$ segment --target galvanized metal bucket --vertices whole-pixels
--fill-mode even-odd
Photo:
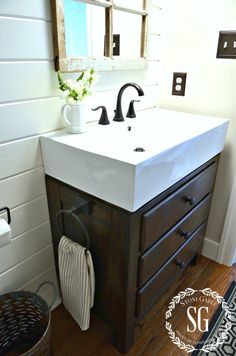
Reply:
[[[28,356],[32,355],[37,356],[47,356],[52,355],[50,332],[51,313],[50,310],[56,298],[56,289],[53,283],[49,282],[43,282],[38,288],[35,293],[24,291],[14,291],[0,295],[0,356],[17,356],[21,355]],[[54,296],[53,300],[49,306],[44,299],[37,294],[42,286],[48,284],[52,286],[54,292]]]

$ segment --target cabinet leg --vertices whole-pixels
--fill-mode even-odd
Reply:
[[[199,261],[200,255],[198,252],[193,259],[192,258],[191,265],[196,266],[197,265]]]
[[[134,342],[135,332],[135,322],[132,322],[134,323],[127,328],[121,329],[118,331],[114,331],[113,329],[113,344],[116,349],[121,353],[123,354],[127,353],[132,346]]]

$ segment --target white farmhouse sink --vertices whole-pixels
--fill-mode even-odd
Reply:
[[[95,124],[89,126],[88,132],[81,134],[68,134],[63,131],[58,131],[41,137],[41,142],[45,173],[81,190],[127,210],[133,212],[223,150],[228,121],[220,118],[202,116],[154,108],[139,112],[136,118],[127,120],[121,123],[112,121],[111,125],[103,126]],[[145,152],[134,152],[137,147],[145,148]],[[128,124],[132,127],[130,132],[127,128]]]

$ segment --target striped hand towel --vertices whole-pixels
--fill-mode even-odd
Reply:
[[[95,280],[93,264],[90,252],[77,243],[62,235],[58,248],[59,262],[59,270],[63,303],[65,307],[79,325],[82,330],[86,330],[89,328],[90,318],[90,310],[94,302]]]

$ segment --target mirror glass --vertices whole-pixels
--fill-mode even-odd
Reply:
[[[83,70],[91,66],[97,70],[127,70],[127,68],[135,70],[146,68],[147,33],[148,23],[148,0],[134,0],[130,1],[124,0],[52,0],[53,30],[54,37],[55,69],[64,72],[74,72]]]
[[[103,57],[104,55],[105,22],[105,11],[103,7],[96,6],[72,0],[64,0],[64,15],[65,31],[66,57],[72,58],[81,57]]]
[[[131,13],[114,10],[113,15],[113,31],[114,35],[119,36],[120,47],[119,56],[123,58],[137,58],[141,57],[141,37],[142,21],[142,17]],[[124,26],[124,23],[129,24],[128,27]],[[113,47],[114,49],[114,44]]]

